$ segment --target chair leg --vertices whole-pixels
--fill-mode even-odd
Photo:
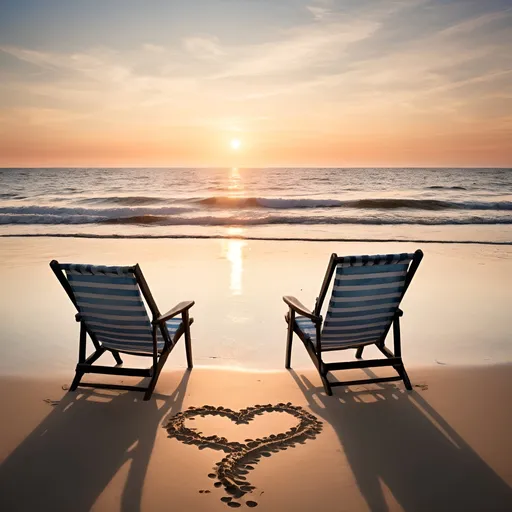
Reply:
[[[69,389],[69,391],[75,391],[77,388],[84,374],[83,372],[76,371],[76,373],[71,385]]]
[[[82,364],[86,362],[86,341],[87,333],[84,322],[82,320],[80,323],[79,350],[78,363]],[[69,389],[69,391],[75,391],[79,384],[84,374],[83,372],[76,370],[75,376]]]
[[[119,354],[119,352],[113,350],[112,353],[113,356],[115,360],[117,365],[119,365],[123,364],[123,360],[121,358]]]
[[[151,379],[147,389],[146,389],[143,400],[146,401],[150,400],[158,379],[160,371],[156,369],[155,368],[155,372]]]
[[[410,391],[412,390],[412,386],[410,380],[403,364],[397,369],[397,370],[399,374],[402,378],[406,389]]]
[[[394,355],[401,358],[402,353],[401,350],[400,317],[399,315],[395,315],[393,322],[394,353],[395,351]],[[409,378],[405,369],[403,362],[397,367],[395,367],[396,370],[402,378],[402,379],[407,390],[412,390],[412,386]]]
[[[185,344],[187,363],[188,369],[192,369],[193,367],[192,349],[191,344],[190,322],[189,319],[188,311],[183,312],[183,321],[185,325],[185,331],[184,335],[185,339]]]
[[[328,396],[332,396],[332,388],[327,378],[327,375],[320,374],[320,377],[322,381],[323,385],[325,391]]]
[[[144,395],[143,401],[149,401],[155,388],[161,371],[170,353],[170,349],[161,355],[159,360],[157,364],[153,366],[153,375]]]
[[[294,314],[292,310],[288,316],[287,342],[286,346],[285,363],[285,368],[290,370],[291,366],[291,356],[293,336],[293,330]]]
[[[361,359],[362,357],[364,346],[361,346],[357,348],[356,353],[356,357],[357,359]]]

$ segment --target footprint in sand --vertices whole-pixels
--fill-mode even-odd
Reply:
[[[59,405],[60,401],[58,400],[53,400],[48,398],[43,400],[45,402],[52,406],[56,406]]]

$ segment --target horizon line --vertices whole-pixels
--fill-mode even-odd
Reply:
[[[215,166],[193,165],[148,166],[138,165],[129,165],[115,166],[107,165],[85,166],[67,166],[63,165],[53,166],[8,166],[0,165],[0,170],[9,169],[13,170],[20,169],[28,169],[32,170],[45,169],[99,169],[103,168],[117,170],[133,168],[134,169],[174,169],[178,170],[189,169],[219,170],[224,169],[256,169],[260,170],[275,169],[488,169],[511,170],[512,164],[508,166],[484,166],[462,165],[447,165],[433,166],[411,165],[409,166],[377,165],[337,166],[301,165],[257,166]]]

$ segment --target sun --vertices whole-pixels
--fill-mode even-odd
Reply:
[[[230,145],[233,150],[237,150],[239,149],[241,145],[241,141],[238,139],[233,139],[230,141]]]

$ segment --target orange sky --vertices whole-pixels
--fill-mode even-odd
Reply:
[[[33,0],[21,8],[0,6],[0,116],[0,166],[490,166],[512,167],[512,11],[503,0],[474,3],[420,0],[369,2],[313,1],[270,4],[266,2],[208,2],[200,9],[180,5],[164,9],[162,2],[127,2],[124,16],[98,0],[90,1],[87,10],[57,2],[41,11]],[[84,22],[70,29],[70,21],[79,15]],[[241,139],[240,150],[232,150],[230,140]]]

